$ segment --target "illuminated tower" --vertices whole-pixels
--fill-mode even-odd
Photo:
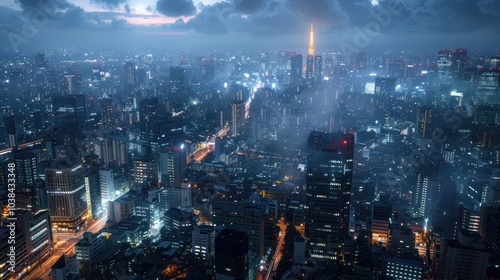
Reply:
[[[310,31],[310,37],[309,48],[308,55],[313,56],[314,56],[314,35],[313,24],[311,24]]]
[[[314,75],[314,36],[313,25],[311,24],[310,34],[310,38],[308,55],[306,59],[306,79],[309,84],[313,81]]]

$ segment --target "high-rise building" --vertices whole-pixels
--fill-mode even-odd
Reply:
[[[249,267],[248,252],[249,240],[247,234],[239,231],[223,229],[215,238],[215,279],[218,280],[232,279],[237,280],[244,280],[248,279]]]
[[[412,197],[413,217],[418,218],[423,218],[427,217],[429,208],[428,198],[429,188],[429,177],[424,170],[417,170],[417,180],[414,188],[412,193]]]
[[[214,62],[212,59],[208,60],[208,59],[202,61],[200,67],[201,65],[201,81],[204,83],[213,83],[215,79],[215,71]]]
[[[438,72],[439,78],[443,81],[447,81],[450,79],[461,79],[464,77],[465,67],[466,69],[467,50],[463,48],[457,49],[447,49],[438,51],[437,64],[438,68]]]
[[[53,110],[54,116],[56,120],[56,124],[65,131],[76,133],[78,131],[82,131],[86,122],[86,113],[85,96],[80,94],[74,94],[70,95],[56,96],[52,98],[53,104]]]
[[[33,199],[34,201],[32,209],[34,211],[38,211],[44,209],[48,209],[48,204],[47,191],[45,183],[45,181],[41,179],[37,179],[35,182]]]
[[[457,229],[460,229],[470,231],[474,231],[479,232],[480,228],[480,223],[481,217],[479,209],[474,209],[475,205],[471,203],[460,203],[458,208],[459,216],[457,223]]]
[[[136,81],[136,70],[135,65],[131,62],[126,62],[124,66],[123,65],[124,75],[124,85],[127,86],[134,86]]]
[[[322,57],[321,55],[317,55],[315,56],[314,57],[314,77],[315,83],[320,83],[323,77],[323,62]]]
[[[192,190],[191,185],[187,183],[183,183],[178,187],[172,187],[170,186],[162,189],[160,195],[160,209],[164,212],[172,208],[176,208],[183,209],[192,207],[192,193],[191,195]]]
[[[42,210],[35,213],[24,210],[16,210],[15,215],[17,219],[16,224],[17,229],[21,231],[26,238],[26,243],[27,255],[28,257],[26,266],[31,265],[41,260],[49,255],[52,251],[53,240],[52,231],[52,226],[48,210]]]
[[[495,105],[500,104],[500,70],[495,69],[493,70],[481,70],[479,74],[479,79],[478,79],[476,95],[475,102],[480,105]]]
[[[438,279],[486,279],[486,275],[490,252],[478,232],[473,232],[462,230],[460,230],[458,234],[458,239],[451,240],[446,239],[442,242],[441,247],[440,256],[436,273]]]
[[[99,180],[101,199],[101,203],[103,208],[107,208],[108,202],[109,201],[111,201],[115,200],[115,189],[114,174],[113,170],[105,169],[103,170],[99,170]]]
[[[381,77],[377,77],[375,80],[375,94],[378,95],[392,96],[395,94],[396,86],[396,78]]]
[[[265,72],[269,70],[269,53],[267,52],[261,52],[260,55],[260,67],[262,72]]]
[[[482,207],[481,212],[480,230],[480,234],[483,239],[488,246],[491,251],[491,253],[497,256],[500,256],[500,207],[486,206],[488,207]]]
[[[156,186],[158,182],[158,170],[157,172],[158,165],[156,162],[143,160],[141,159],[136,159],[134,162],[134,174],[133,172],[134,180],[134,185],[138,187],[151,184]]]
[[[101,216],[103,214],[101,196],[101,191],[99,179],[99,174],[93,171],[89,171],[85,176],[85,188],[86,198],[88,213],[89,218],[94,219]]]
[[[371,233],[372,231],[372,243],[376,244],[380,244],[384,247],[387,247],[390,219],[392,216],[392,208],[390,205],[376,204],[373,207]]]
[[[307,158],[307,174],[306,201],[308,212],[305,230],[311,252],[311,257],[337,259],[339,247],[349,235],[349,213],[353,165],[354,139],[354,134],[332,133],[312,132],[308,137]]]
[[[414,233],[412,229],[406,226],[402,226],[400,221],[392,218],[389,230],[388,247],[388,253],[392,255],[401,256],[418,256],[418,253],[415,249],[415,237]]]
[[[193,231],[197,224],[196,216],[191,212],[184,211],[176,208],[172,208],[165,212],[164,219],[164,228],[167,234],[176,237],[180,237],[184,238],[191,235]]]
[[[226,228],[242,231],[248,235],[249,245],[249,249],[260,259],[264,253],[264,241],[265,211],[260,204],[256,203],[238,202],[215,200],[212,205],[212,223],[216,226],[223,226]]]
[[[84,263],[94,264],[97,258],[104,250],[104,237],[101,232],[94,234],[91,232],[85,232],[82,237],[82,238],[75,246],[76,258],[79,262]]]
[[[102,139],[102,141],[98,140],[93,143],[95,152],[98,156],[100,161],[101,166],[105,168],[114,169],[118,172],[124,173],[125,168],[128,164],[128,151],[129,141],[125,136],[121,135],[105,135]]]
[[[158,167],[158,177],[165,186],[171,186],[180,187],[183,180],[184,172],[186,165],[186,152],[183,146],[179,147],[175,147],[168,151],[162,152],[159,154]]]
[[[417,109],[417,113],[416,126],[415,136],[417,141],[417,145],[420,145],[422,139],[429,139],[432,137],[432,133],[433,125],[432,127],[433,119],[433,112],[432,108],[426,107],[422,107]]]
[[[202,261],[212,262],[212,259],[214,254],[213,249],[214,251],[213,244],[215,235],[215,231],[212,227],[204,226],[200,226],[192,231],[192,242],[191,251],[194,255],[197,260]]]
[[[143,99],[140,101],[139,116],[140,122],[143,123],[155,120],[158,117],[159,113],[159,101],[157,97],[153,97],[151,98],[147,98]]]
[[[291,58],[290,80],[291,84],[298,84],[300,83],[302,79],[303,63],[303,57],[300,53],[296,55],[292,55]]]
[[[14,115],[4,115],[3,118],[3,122],[5,133],[8,136],[7,143],[10,147],[13,147],[17,145],[17,127]]]
[[[126,194],[112,201],[109,201],[108,204],[107,209],[108,221],[117,223],[123,220],[129,219],[130,217],[134,215],[134,203],[135,197],[130,195]]]
[[[171,66],[169,69],[170,77],[170,92],[173,97],[179,96],[183,96],[187,94],[188,86],[188,78],[187,69],[186,69],[182,67],[175,66]]]
[[[115,104],[114,104],[112,99],[110,98],[107,98],[99,100],[99,107],[101,123],[100,128],[101,132],[106,133],[113,133],[115,129]]]
[[[306,58],[306,72],[305,77],[306,81],[310,84],[313,82],[314,76],[314,55],[308,55]]]
[[[76,93],[75,90],[75,88],[76,78],[74,74],[65,74],[63,80],[63,84],[64,86],[62,90],[65,94],[71,95]]]
[[[220,162],[220,158],[223,152],[224,145],[223,142],[222,138],[218,137],[216,137],[214,143],[215,141],[214,154],[214,162]]]
[[[16,181],[17,187],[28,186],[34,186],[35,182],[38,177],[38,173],[37,160],[36,156],[34,153],[22,151],[17,151],[19,152],[14,153],[14,157],[16,165]]]
[[[83,224],[87,213],[87,205],[85,201],[85,181],[84,170],[82,165],[58,162],[51,167],[45,169],[45,176],[48,200],[54,230],[61,232],[78,232]]]
[[[279,67],[286,71],[290,71],[291,67],[291,57],[296,55],[296,52],[294,51],[280,51],[279,54]]]
[[[231,118],[230,126],[231,134],[232,137],[238,137],[242,135],[244,133],[243,129],[245,124],[245,104],[242,100],[237,100],[235,101],[230,102]]]

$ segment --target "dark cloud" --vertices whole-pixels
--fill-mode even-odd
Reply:
[[[78,6],[67,10],[67,11],[59,16],[58,21],[60,27],[71,28],[86,28],[99,25],[101,23],[97,19],[89,20],[86,15],[84,9]],[[94,23],[94,21],[97,22],[98,23]]]
[[[485,14],[494,16],[498,17],[499,16],[500,6],[500,1],[496,0],[487,0],[483,1],[480,1],[479,4],[479,8],[481,12]]]
[[[230,17],[233,13],[233,7],[229,4],[225,2],[220,2],[213,5],[207,5],[205,6],[201,5],[201,11],[192,18],[185,22],[182,20],[178,20],[172,25],[170,27],[175,29],[186,30],[192,30],[197,33],[208,34],[225,34],[229,32],[225,22],[229,20]]]
[[[392,27],[389,29],[402,32],[419,29],[421,32],[444,33],[452,32],[457,33],[471,32],[491,28],[500,30],[500,16],[497,12],[500,8],[500,1],[492,0],[427,0],[423,1],[401,0],[380,0],[380,6],[385,7],[397,2],[401,12],[392,15]],[[494,12],[490,12],[495,8]]]
[[[53,11],[64,10],[75,6],[66,0],[43,1],[29,0],[16,0],[16,1],[20,6],[23,11],[33,12],[34,10]]]
[[[406,39],[425,42],[469,42],[471,37],[480,38],[479,34],[485,34],[484,40],[499,40],[495,36],[500,30],[500,0],[378,0],[379,5],[373,6],[370,0],[220,0],[212,5],[193,4],[193,0],[157,0],[156,6],[148,6],[146,10],[150,12],[150,16],[136,15],[126,0],[89,0],[109,9],[125,8],[119,12],[88,12],[68,1],[77,2],[73,0],[50,0],[57,5],[49,9],[50,13],[47,26],[67,30],[90,33],[97,30],[102,31],[104,35],[107,30],[127,30],[159,32],[158,27],[132,26],[123,18],[136,17],[158,17],[159,13],[172,17],[194,16],[184,20],[180,19],[166,26],[173,30],[202,34],[230,34],[234,36],[220,37],[220,41],[246,38],[251,41],[260,42],[251,36],[264,36],[263,41],[275,40],[279,42],[283,38],[307,38],[307,31],[310,23],[314,22],[318,40],[325,40],[334,44],[343,40],[351,40],[355,33],[352,27],[364,28],[368,24],[378,21],[380,15],[387,14],[387,7],[397,7],[397,11],[389,12],[390,17],[380,30],[379,41],[401,42]],[[0,29],[4,31],[19,30],[23,23],[21,17],[33,19],[36,11],[41,11],[38,0],[15,0],[22,11],[13,10],[7,7],[0,8]],[[476,40],[478,45],[482,40]]]
[[[340,24],[348,21],[349,17],[342,9],[340,5],[337,1],[325,0],[310,1],[308,0],[288,0],[287,6],[289,6],[292,12],[306,22],[313,22],[327,24]],[[351,2],[357,2],[355,1],[348,1]]]
[[[266,5],[266,1],[264,0],[233,0],[233,4],[236,12],[238,12],[244,14],[250,14],[262,9],[267,6]]]
[[[167,16],[172,17],[190,16],[196,14],[196,9],[192,0],[158,0],[156,4],[156,10],[161,13]]]
[[[117,9],[120,4],[126,3],[127,0],[91,0],[91,4],[92,3],[105,8],[108,9],[112,10]]]
[[[115,30],[124,30],[131,29],[131,25],[127,22],[127,20],[120,18],[114,18],[109,25],[109,28]]]

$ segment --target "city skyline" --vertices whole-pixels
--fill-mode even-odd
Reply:
[[[194,42],[202,40],[204,48],[216,48],[233,47],[248,48],[248,44],[264,47],[283,48],[296,48],[305,37],[310,24],[315,24],[317,36],[317,45],[324,49],[346,48],[346,43],[361,49],[367,48],[380,49],[386,48],[422,50],[429,47],[436,48],[460,46],[488,51],[490,46],[498,45],[499,39],[494,35],[500,25],[500,16],[492,12],[498,3],[490,0],[458,1],[446,1],[440,0],[424,2],[405,0],[314,1],[310,3],[304,0],[282,0],[273,2],[244,0],[218,1],[166,0],[142,2],[132,0],[108,1],[46,0],[44,6],[31,1],[19,1],[9,0],[0,7],[0,29],[4,48],[25,49],[81,46],[86,47],[117,47],[142,48],[146,46],[156,49],[203,49]]]
[[[195,280],[363,279],[368,280],[500,279],[500,82],[499,17],[494,0],[455,1],[369,0],[216,0],[208,1],[186,0],[7,0],[0,10],[0,89],[0,280],[182,279]]]

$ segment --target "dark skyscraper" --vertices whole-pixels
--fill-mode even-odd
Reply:
[[[314,79],[316,83],[319,83],[321,80],[323,76],[323,65],[322,56],[320,55],[316,55],[314,58]]]
[[[99,178],[99,173],[96,171],[89,171],[85,176],[85,188],[86,198],[88,213],[89,218],[95,218],[100,217],[103,213],[102,209],[101,192]]]
[[[16,126],[15,117],[14,115],[5,115],[4,117],[3,115],[4,129],[5,133],[6,131],[7,138],[7,142],[10,147],[17,145],[17,130]]]
[[[56,119],[56,123],[65,130],[74,132],[83,130],[86,118],[85,96],[77,94],[78,95],[70,95],[56,96],[52,98],[53,104],[53,112]]]
[[[101,118],[101,124],[100,128],[103,133],[111,133],[115,130],[114,109],[115,105],[113,104],[113,100],[110,98],[106,98],[99,101],[99,107]]]
[[[35,186],[35,181],[38,177],[37,160],[35,154],[27,152],[18,152],[14,155],[16,166],[16,170],[17,186]]]
[[[146,123],[144,122],[152,121],[158,117],[159,111],[159,101],[157,97],[152,97],[154,98],[149,98],[143,99],[140,103],[140,114],[139,118],[141,123]]]
[[[476,96],[475,101],[477,104],[484,105],[496,105],[500,104],[500,70],[481,70],[479,73],[479,78],[477,86]]]
[[[249,266],[248,259],[248,237],[245,233],[233,230],[223,229],[215,238],[215,273],[216,271],[215,279],[226,279],[243,280],[247,279]]]
[[[302,73],[303,57],[300,53],[296,55],[292,55],[291,60],[290,80],[291,83],[294,84],[300,83],[300,82],[302,78]]]
[[[308,55],[306,59],[306,73],[305,77],[308,84],[309,83],[313,82],[314,76],[314,56],[312,55]]]
[[[308,137],[307,174],[307,195],[308,217],[306,221],[306,233],[312,257],[337,259],[339,247],[349,235],[348,225],[353,163],[354,139],[354,134],[332,133],[312,132]]]
[[[215,72],[214,61],[212,60],[203,60],[201,64],[201,81],[205,83],[213,83],[215,78]]]
[[[169,71],[170,75],[170,93],[171,93],[173,97],[180,96],[187,94],[188,79],[187,75],[187,71],[186,69],[181,67],[173,66],[174,67],[170,67]]]
[[[377,77],[375,80],[375,94],[378,95],[387,95],[391,96],[395,94],[396,86],[396,78],[382,77]]]
[[[178,146],[170,148],[172,150],[161,152],[159,153],[158,168],[158,177],[161,181],[161,182],[167,186],[181,187],[181,183],[183,182],[183,174],[186,164],[186,152],[183,146]]]
[[[422,140],[423,139],[430,139],[432,132],[432,123],[433,117],[432,108],[426,107],[422,107],[417,109],[416,131],[416,135],[417,143],[419,146]]]

